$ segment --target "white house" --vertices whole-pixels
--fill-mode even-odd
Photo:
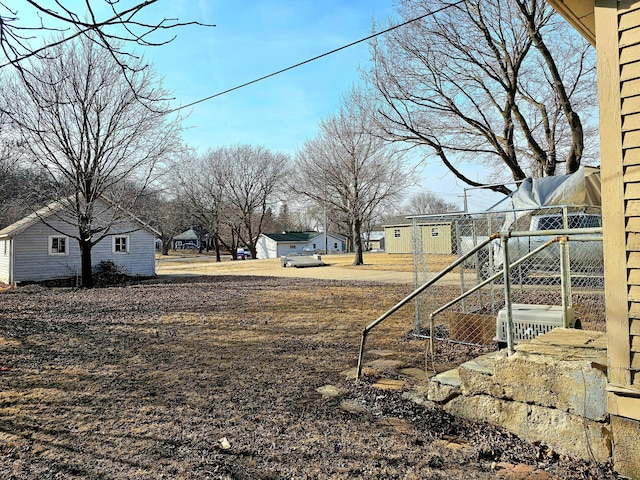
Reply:
[[[79,244],[73,237],[77,235],[77,228],[64,212],[61,202],[55,202],[1,230],[0,231],[0,281],[9,284],[17,284],[21,282],[40,281],[69,278],[81,275],[81,258]],[[109,234],[92,248],[92,262],[93,266],[104,260],[110,260],[121,267],[122,271],[131,276],[155,276],[155,240],[159,233],[132,215],[126,213],[126,220],[114,225]],[[97,210],[108,216],[111,207],[99,200]]]
[[[316,232],[283,232],[281,233],[275,233],[261,234],[258,238],[256,245],[256,254],[258,259],[277,258],[293,254],[302,254],[320,251],[325,252],[325,237],[324,233]],[[343,253],[346,249],[346,238],[337,234],[327,233],[327,249],[329,253]]]

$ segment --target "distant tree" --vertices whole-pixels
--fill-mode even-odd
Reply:
[[[428,191],[422,191],[414,194],[410,197],[406,205],[409,213],[414,214],[435,214],[459,211],[460,209],[457,204],[448,202]]]
[[[263,232],[264,223],[269,207],[276,202],[288,172],[290,160],[288,156],[280,153],[274,153],[261,146],[238,145],[227,148],[223,163],[220,167],[225,179],[224,192],[224,198],[233,213],[238,215],[239,226],[238,233],[240,241],[250,249],[252,257],[256,258],[256,244],[258,236]],[[233,220],[228,223],[233,225]]]
[[[283,203],[277,216],[276,223],[277,230],[283,231],[293,230],[293,222],[290,211],[288,203]]]
[[[161,249],[162,255],[168,255],[173,239],[177,235],[184,231],[187,217],[183,204],[175,197],[175,192],[166,188],[161,189],[154,189],[139,195],[137,189],[133,192],[135,199],[130,211],[144,222],[152,227],[160,233]]]
[[[100,48],[98,44],[86,36],[77,42],[66,42],[50,48],[51,58],[31,60],[29,68],[33,75],[30,79],[31,85],[26,85],[22,76],[16,76],[1,85],[4,110],[19,133],[20,144],[33,164],[43,172],[55,187],[58,198],[69,198],[65,210],[68,217],[74,220],[81,252],[82,286],[93,286],[91,256],[92,247],[106,236],[114,225],[127,218],[124,212],[136,202],[134,191],[143,192],[158,175],[162,163],[180,147],[180,119],[167,117],[169,106],[164,100],[166,93],[159,85],[150,68],[142,69],[139,63],[132,64],[132,75],[126,80],[121,76],[119,64],[114,61],[112,53]],[[96,202],[105,195],[119,208],[112,209],[110,219],[104,223],[96,222]]]
[[[291,190],[314,201],[320,210],[326,209],[332,221],[347,224],[355,254],[353,265],[363,265],[362,231],[364,226],[382,202],[399,195],[408,182],[409,176],[399,153],[391,148],[380,138],[370,134],[371,126],[367,124],[370,117],[361,104],[350,101],[358,92],[351,91],[345,98],[344,104],[338,113],[321,121],[319,127],[320,133],[314,138],[306,141],[296,154],[295,167],[288,186]]]
[[[235,259],[238,246],[247,246],[255,259],[257,238],[263,231],[266,221],[270,216],[270,208],[277,200],[289,165],[289,158],[285,155],[271,152],[263,147],[256,147],[249,145],[238,145],[230,147],[222,147],[211,150],[179,169],[181,198],[188,200],[192,214],[198,218],[215,239],[217,251],[219,245],[228,250]]]
[[[19,160],[11,155],[6,157],[0,154],[0,201],[0,229],[19,220],[41,206],[54,200],[55,191],[48,178],[39,170],[31,166],[22,164]]]
[[[472,0],[454,3],[443,0],[399,0],[399,13],[406,19],[432,14],[377,39],[372,43],[373,67],[365,76],[377,93],[379,104],[376,117],[382,135],[388,139],[425,147],[460,180],[471,186],[488,186],[493,190],[508,194],[509,188],[494,183],[511,179],[520,180],[528,176],[554,175],[559,164],[566,163],[566,173],[573,173],[580,165],[584,155],[584,129],[576,108],[592,109],[595,104],[594,57],[592,48],[582,39],[542,0]],[[485,166],[485,176],[478,180],[469,177],[461,166],[462,162],[474,162]]]
[[[176,200],[184,213],[184,218],[198,224],[202,225],[212,239],[217,261],[221,261],[221,240],[228,238],[223,235],[224,220],[223,216],[225,210],[223,198],[224,174],[218,167],[220,159],[224,154],[224,148],[210,149],[203,154],[187,158],[175,169],[176,192]],[[235,252],[237,245],[237,236],[233,236],[234,240],[222,244],[231,252]]]

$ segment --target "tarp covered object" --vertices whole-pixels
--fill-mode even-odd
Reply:
[[[510,215],[502,230],[507,229],[516,219],[542,207],[555,206],[578,206],[601,207],[601,193],[600,172],[599,168],[582,166],[575,173],[567,175],[538,178],[527,178],[520,184],[519,188],[503,200],[493,206],[490,211],[503,212],[515,211],[515,215]]]

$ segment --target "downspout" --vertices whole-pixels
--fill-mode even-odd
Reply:
[[[9,276],[9,285],[13,286],[14,287],[16,286],[14,282],[14,263],[15,258],[14,251],[14,237],[9,237],[9,255],[10,259]]]

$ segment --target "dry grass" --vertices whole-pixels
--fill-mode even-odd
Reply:
[[[354,253],[322,255],[323,261],[329,265],[347,268],[356,268],[360,270],[414,272],[414,260],[412,254],[392,254],[381,252],[367,252],[363,255],[364,265],[353,266]],[[170,251],[168,256],[157,255],[157,261],[171,261],[172,265],[178,265],[181,258],[184,262],[184,266],[189,267],[197,259],[199,263],[210,266],[216,264],[214,255],[208,253],[198,254],[197,251]],[[254,268],[253,262],[258,262],[266,268],[280,268],[280,259],[268,259],[240,261],[231,261],[230,256],[223,256],[221,263],[215,267],[221,271],[240,271]],[[458,258],[454,255],[444,255],[430,254],[424,256],[430,272],[439,272]]]
[[[408,285],[265,277],[187,277],[165,283],[82,290],[27,287],[0,292],[0,362],[9,369],[1,372],[0,414],[0,478],[20,480],[51,479],[297,479],[372,478],[496,479],[491,462],[524,463],[547,470],[556,478],[589,478],[590,464],[541,454],[540,448],[488,427],[452,418],[435,405],[419,406],[403,398],[401,391],[380,390],[373,385],[381,379],[421,382],[402,375],[400,367],[425,370],[426,341],[411,338],[412,310],[406,307],[368,337],[366,362],[395,360],[397,367],[368,366],[366,377],[357,384],[343,373],[356,365],[361,328],[411,290]],[[480,353],[480,349],[438,342],[435,369],[442,370]],[[336,398],[321,394],[328,385],[337,392]]]

